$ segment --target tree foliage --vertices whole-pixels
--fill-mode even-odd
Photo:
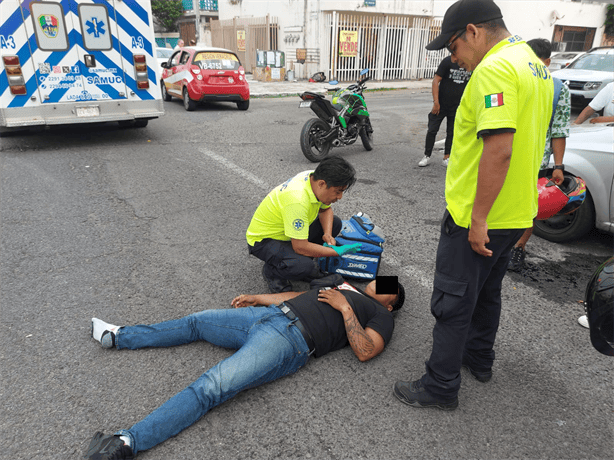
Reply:
[[[607,6],[607,8],[605,26],[605,32],[609,35],[614,35],[614,5],[611,4]]]
[[[182,4],[182,0],[152,0],[151,4],[152,8],[152,13],[160,25],[170,32],[174,32],[178,30],[177,21],[184,13]]]

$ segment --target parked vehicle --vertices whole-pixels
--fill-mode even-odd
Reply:
[[[327,156],[331,148],[354,144],[360,135],[364,148],[369,151],[373,149],[373,131],[370,121],[370,116],[363,95],[365,84],[371,77],[365,76],[369,69],[365,69],[360,72],[362,79],[346,88],[332,88],[328,91],[335,91],[331,102],[322,95],[311,92],[304,92],[300,96],[303,101],[299,104],[299,108],[311,108],[318,117],[308,120],[301,131],[300,140],[301,149],[306,158],[313,162],[319,162]],[[336,85],[339,81],[331,80],[329,84]]]
[[[603,231],[614,233],[614,123],[601,123],[593,124],[587,123],[579,126],[572,126],[569,138],[567,138],[564,160],[565,170],[585,181],[587,188],[586,198],[583,204],[572,214],[557,216],[541,221],[535,221],[534,233],[542,238],[555,242],[562,242],[582,237],[595,227]]]
[[[239,110],[247,110],[249,106],[250,92],[244,69],[238,57],[233,51],[219,48],[200,47],[185,47],[174,52],[167,62],[162,64],[163,68],[161,82],[162,93],[164,100],[169,101],[174,97],[182,99],[186,110],[193,111],[200,102],[235,102]]]
[[[583,51],[568,51],[564,52],[560,52],[556,53],[551,56],[551,62],[548,67],[550,71],[558,70],[566,67],[576,59],[586,53]]]
[[[156,56],[160,69],[161,69],[163,63],[166,63],[171,58],[173,54],[173,48],[157,47],[156,50]]]
[[[126,125],[144,127],[149,120],[164,115],[164,110],[158,85],[156,57],[152,52],[155,43],[150,1],[99,0],[94,3],[79,0],[43,1],[1,0],[0,5],[0,132],[36,126],[116,121]]]
[[[584,107],[596,96],[598,92],[610,82],[614,81],[614,47],[601,47],[592,49],[571,63],[566,68],[552,72],[552,75],[560,79],[568,86],[571,96],[571,101],[573,106]]]

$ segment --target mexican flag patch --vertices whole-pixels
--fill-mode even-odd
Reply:
[[[503,105],[503,93],[496,93],[498,94],[493,94],[485,96],[485,108],[498,107]]]

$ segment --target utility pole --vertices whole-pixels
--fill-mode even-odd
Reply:
[[[193,6],[193,10],[195,14],[195,39],[197,43],[199,42],[200,38],[200,11],[199,0],[192,0]]]

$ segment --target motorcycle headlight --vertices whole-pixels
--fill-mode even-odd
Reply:
[[[595,90],[599,88],[602,84],[602,82],[588,82],[584,85],[583,89],[588,91],[589,90]]]

